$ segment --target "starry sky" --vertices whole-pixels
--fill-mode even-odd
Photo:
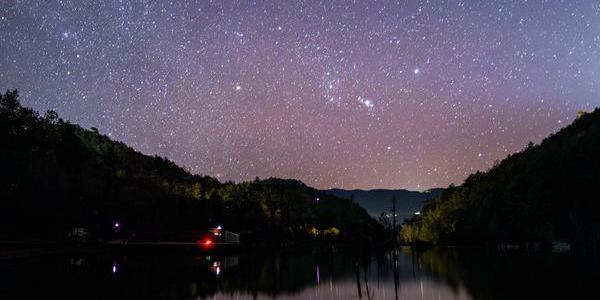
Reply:
[[[494,162],[524,148],[530,140],[536,143],[573,121],[578,110],[589,111],[600,104],[600,2],[593,1],[263,1],[0,1],[0,90],[19,88],[23,104],[42,112],[52,108],[63,118],[87,128],[91,127],[142,152],[167,157],[192,172],[236,181],[270,177],[296,178],[316,188],[403,188],[419,190],[461,183],[471,172],[488,169]]]

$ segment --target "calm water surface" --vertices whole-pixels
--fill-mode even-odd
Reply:
[[[355,253],[347,250],[319,252],[314,250],[289,252],[230,255],[119,254],[115,253],[59,255],[0,261],[0,299],[572,299],[592,295],[597,299],[600,276],[598,259],[572,254],[540,254],[516,252],[493,252],[482,250],[437,249],[418,254],[405,249],[396,253],[368,254]]]

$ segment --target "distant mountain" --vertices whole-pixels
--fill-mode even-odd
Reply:
[[[461,186],[446,188],[440,197],[427,203],[421,214],[402,229],[402,237],[407,243],[424,242],[451,244],[477,244],[503,242],[520,243],[539,242],[546,244],[559,240],[582,246],[600,247],[600,203],[599,199],[600,175],[600,108],[590,113],[580,113],[573,123],[545,139],[537,146],[530,142],[522,152],[510,155],[487,171],[471,174]]]
[[[412,217],[414,213],[420,211],[426,201],[433,198],[440,196],[443,189],[439,188],[435,188],[422,192],[399,189],[395,190],[391,189],[383,189],[363,190],[357,189],[353,190],[335,189],[323,190],[324,193],[342,198],[352,199],[352,200],[366,209],[368,213],[377,218],[383,212],[390,213],[392,209],[392,198],[396,196],[396,206],[399,224],[405,219]]]

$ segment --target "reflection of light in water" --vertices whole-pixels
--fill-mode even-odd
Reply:
[[[213,268],[211,268],[214,273],[218,276],[220,275],[221,271],[221,263],[219,261],[215,261],[214,263],[213,261],[212,267]]]
[[[392,255],[384,256],[381,260],[370,260],[360,266],[359,272],[362,289],[362,299],[395,299],[394,270],[393,265],[398,263],[399,283],[397,299],[464,300],[472,300],[462,284],[458,284],[455,290],[442,279],[430,278],[428,273],[420,272],[413,274],[410,254],[400,252],[398,259],[394,260]],[[247,261],[241,261],[239,265],[236,256],[228,256],[202,255],[199,262],[204,270],[194,286],[196,296],[207,291],[216,291],[208,296],[209,299],[238,300],[285,298],[280,292],[274,297],[264,291],[257,291],[255,298],[250,291],[244,288],[245,284],[239,284],[237,279],[252,281],[262,285],[267,285],[272,278],[267,277],[256,280],[256,273],[244,271],[253,269],[253,265],[242,265]],[[338,265],[328,261],[313,262],[305,269],[295,270],[291,273],[287,273],[286,265],[290,262],[301,262],[311,255],[291,257],[281,256],[282,272],[275,275],[299,275],[306,277],[297,295],[288,297],[295,300],[306,299],[358,299],[357,291],[358,285],[354,274],[348,272],[356,271],[353,262],[343,253],[334,258],[349,264],[347,268],[338,269]],[[112,257],[110,267],[116,270],[109,275],[105,274],[113,281],[123,280],[124,274],[129,280],[133,274],[137,279],[145,276],[138,276],[142,271],[137,268],[128,268],[122,272],[118,263],[134,264],[128,259]],[[267,268],[274,268],[274,256],[267,259],[257,261]],[[322,262],[326,271],[326,282],[321,286],[320,281],[320,266]],[[217,290],[220,284],[231,284],[232,293]],[[196,270],[197,265],[189,265],[185,257],[186,269]],[[290,282],[282,282],[282,287],[288,288]],[[231,273],[221,275],[225,268]],[[368,295],[365,289],[365,283],[368,283]],[[310,271],[314,280],[310,282]],[[163,281],[156,284],[170,284]],[[363,274],[363,268],[369,270]],[[311,266],[316,268],[311,270]]]
[[[117,270],[117,266],[116,263],[113,263],[112,268],[112,274],[116,274]]]
[[[319,265],[317,265],[316,274],[316,278],[317,284],[320,284],[320,274]]]

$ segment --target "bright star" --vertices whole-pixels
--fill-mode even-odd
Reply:
[[[374,105],[373,101],[367,98],[365,98],[361,96],[359,96],[358,99],[358,101],[366,107],[370,109],[374,107]]]

